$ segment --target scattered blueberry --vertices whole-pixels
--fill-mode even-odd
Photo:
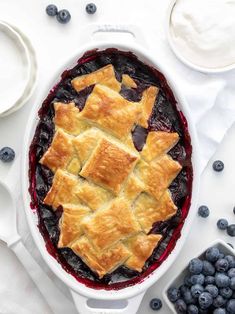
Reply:
[[[182,312],[182,314],[186,313],[187,309],[187,306],[185,302],[181,299],[180,299],[176,301],[175,304],[175,308],[177,312],[177,313],[181,314]]]
[[[71,17],[70,12],[68,10],[64,9],[62,11],[61,9],[58,13],[56,17],[59,23],[64,24],[68,23],[70,21]]]
[[[198,298],[200,294],[204,291],[204,289],[202,285],[196,284],[195,286],[194,284],[191,288],[191,293],[193,297],[194,298]]]
[[[208,217],[210,212],[208,207],[204,205],[203,205],[199,207],[198,210],[198,215],[204,218],[207,218]]]
[[[231,243],[227,243],[227,245],[228,245],[232,248],[234,249],[234,247]]]
[[[212,296],[214,298],[218,296],[219,292],[218,288],[214,285],[210,284],[205,287],[205,291],[210,293]]]
[[[234,237],[235,235],[235,224],[232,224],[227,227],[227,232],[229,236]]]
[[[15,157],[15,153],[13,149],[9,147],[3,147],[0,151],[0,160],[4,162],[9,162],[13,161]]]
[[[212,247],[208,249],[207,249],[206,253],[205,256],[206,254],[206,259],[210,262],[216,262],[219,258],[220,252],[218,248],[216,247]]]
[[[174,303],[175,302],[180,298],[180,293],[179,289],[172,287],[168,289],[167,294],[170,301]]]
[[[215,263],[215,267],[218,272],[225,272],[227,271],[229,267],[229,263],[228,263],[227,259],[223,258],[225,259],[220,259]]]
[[[219,308],[225,305],[226,304],[226,300],[221,296],[219,295],[214,299],[213,304],[213,305],[215,308]]]
[[[235,277],[232,277],[230,280],[230,288],[233,290],[235,290]]]
[[[226,229],[228,226],[228,221],[227,220],[222,218],[223,219],[219,219],[217,222],[217,225],[218,229],[222,230],[226,230]]]
[[[162,306],[162,302],[161,300],[157,298],[153,298],[150,302],[150,306],[152,310],[156,311],[160,310]]]
[[[90,3],[86,5],[86,12],[89,14],[94,14],[96,12],[97,8],[95,4],[94,3]]]
[[[50,16],[56,16],[58,12],[58,10],[56,6],[56,5],[51,4],[47,6],[46,9],[46,13]]]
[[[206,276],[205,279],[204,284],[206,285],[210,284],[214,284],[215,283],[215,279],[214,276]]]
[[[230,278],[235,277],[235,268],[230,268],[228,271],[228,275]]]
[[[225,258],[228,262],[229,264],[229,268],[235,268],[235,257],[230,255],[226,255],[228,256],[225,256]]]
[[[198,284],[203,285],[205,281],[205,276],[203,274],[199,274],[197,275],[192,275],[190,279],[190,281],[192,284],[193,285]]]
[[[224,287],[226,288],[221,288],[219,292],[221,296],[225,298],[226,299],[230,299],[233,293],[232,289],[228,288],[230,287]]]
[[[223,308],[218,308],[214,310],[213,313],[214,314],[226,314],[226,310]]]
[[[230,284],[230,279],[227,275],[220,273],[216,273],[215,278],[215,282],[218,288],[219,286],[219,288],[228,287]]]
[[[198,314],[199,312],[199,310],[197,306],[193,304],[192,304],[188,306],[187,311],[188,314]]]
[[[211,294],[207,292],[202,292],[199,296],[198,301],[201,308],[202,309],[207,309],[211,306],[213,302],[213,298]]]
[[[215,271],[215,267],[211,264],[213,263],[211,263],[206,260],[204,260],[203,263],[203,268],[202,272],[205,276],[209,276],[214,275]]]
[[[213,168],[215,171],[220,172],[224,169],[224,163],[222,161],[218,160],[217,160],[213,162]]]
[[[203,263],[200,259],[196,258],[195,258],[191,260],[189,264],[189,272],[192,274],[200,274],[202,271],[203,267]]]
[[[226,309],[228,312],[228,313],[233,314],[235,314],[235,299],[230,299],[232,300],[229,300],[227,304]]]

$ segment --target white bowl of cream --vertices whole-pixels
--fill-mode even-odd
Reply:
[[[177,57],[185,64],[199,71],[210,73],[215,73],[224,72],[235,68],[235,0],[173,0],[168,11],[167,24],[167,35],[170,46]]]

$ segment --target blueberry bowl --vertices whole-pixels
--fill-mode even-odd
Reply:
[[[223,281],[229,278],[230,282],[232,277],[233,276],[227,275],[231,268],[230,272],[234,270],[235,260],[235,252],[233,248],[220,239],[216,239],[209,247],[204,247],[202,251],[189,262],[180,269],[178,274],[173,278],[163,290],[163,296],[166,303],[172,313],[178,313],[177,308],[176,300],[180,300],[184,299],[183,294],[183,288],[188,286],[191,292],[190,299],[193,294],[192,287],[200,286],[207,295],[209,291],[211,300],[205,300],[212,304],[206,309],[204,309],[205,313],[214,313],[212,309],[215,303],[217,308],[222,308],[225,310],[226,306],[229,306],[228,303],[230,299],[234,299],[234,289],[230,288],[231,282],[228,284]],[[234,257],[233,261],[234,265],[230,265],[228,261],[229,266],[223,265],[219,265],[221,260],[225,260],[222,258],[228,255]],[[183,300],[182,304],[178,305],[181,307],[187,306],[187,311],[190,304],[194,304],[190,307],[198,306],[199,300],[191,303],[187,295],[186,297],[187,300]],[[206,268],[200,266],[200,260],[206,263]],[[193,275],[195,280],[195,283],[190,282],[190,281]],[[225,300],[224,304],[219,304],[221,300]],[[222,271],[221,267],[229,268]],[[221,285],[220,279],[221,275],[223,276]],[[207,266],[213,266],[213,270],[208,267]],[[221,299],[221,295],[226,294]],[[205,268],[206,273],[203,274]],[[218,255],[218,249],[220,255]],[[233,294],[229,293],[233,291]]]

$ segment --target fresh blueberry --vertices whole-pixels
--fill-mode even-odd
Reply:
[[[227,243],[230,247],[234,249],[234,247],[231,243]]]
[[[235,235],[235,224],[232,224],[228,226],[227,229],[227,233],[229,236],[234,237]]]
[[[200,294],[204,291],[204,289],[202,285],[196,284],[197,285],[193,285],[191,288],[191,293],[193,298],[198,298]]]
[[[235,314],[235,299],[230,299],[232,300],[229,300],[227,304],[226,309],[228,312],[228,313],[233,314]]]
[[[213,162],[213,169],[217,172],[221,172],[224,168],[224,163],[222,161],[218,160],[217,160]]]
[[[232,277],[230,280],[230,288],[233,290],[235,290],[235,277]]]
[[[175,302],[175,306],[176,312],[180,314],[182,313],[182,314],[186,313],[187,309],[187,306],[185,302],[181,299],[180,299]]]
[[[160,310],[162,306],[162,302],[161,300],[157,298],[153,298],[150,302],[150,306],[152,310],[156,311]]]
[[[70,21],[71,17],[70,12],[68,10],[64,9],[62,11],[61,9],[58,13],[56,17],[59,23],[64,24],[68,23]]]
[[[226,229],[228,226],[228,221],[227,220],[222,218],[223,219],[219,219],[217,222],[217,225],[218,229],[222,230],[226,230]]]
[[[204,284],[206,285],[210,284],[214,284],[215,283],[215,279],[214,276],[206,276],[205,279]]]
[[[223,308],[218,308],[214,310],[213,313],[214,314],[226,314],[226,310]]]
[[[3,147],[0,151],[0,160],[4,162],[9,162],[13,161],[15,157],[15,153],[13,149],[9,147]]]
[[[192,286],[191,277],[192,276],[186,276],[184,279],[184,284],[187,286],[191,287]]]
[[[193,285],[198,284],[203,285],[205,281],[205,276],[203,274],[199,274],[197,275],[192,275],[190,279],[190,281],[192,284]]]
[[[50,16],[56,16],[58,12],[58,10],[56,6],[57,5],[51,4],[47,6],[46,9],[46,13]]]
[[[215,282],[218,288],[219,286],[219,288],[228,287],[230,284],[230,278],[224,274],[220,273],[216,273],[215,278]]]
[[[198,215],[204,218],[207,218],[209,216],[210,212],[208,207],[204,205],[203,205],[199,207],[198,210]]]
[[[191,260],[189,264],[189,272],[192,274],[200,274],[202,271],[203,267],[203,263],[200,259],[196,258],[195,258]]]
[[[188,286],[184,285],[181,285],[179,288],[181,295],[185,293],[185,291],[189,290],[188,289]]]
[[[216,309],[217,308],[223,307],[226,303],[226,300],[220,295],[219,295],[214,299],[213,304],[213,305]]]
[[[215,267],[218,272],[225,272],[227,271],[229,267],[229,263],[228,263],[227,259],[220,259],[215,263]]]
[[[170,288],[169,288],[167,292],[168,298],[170,301],[174,303],[175,302],[180,298],[180,293],[179,289],[172,287]]]
[[[182,294],[182,298],[186,304],[195,304],[196,300],[195,299],[192,295],[190,289],[188,289]]]
[[[227,273],[230,278],[235,277],[235,268],[231,268],[227,271],[229,272]]]
[[[215,271],[215,267],[211,264],[213,263],[211,263],[206,260],[204,260],[203,263],[203,268],[202,273],[206,276],[210,276],[214,275]]]
[[[217,287],[214,285],[210,284],[205,287],[205,291],[210,293],[211,294],[213,298],[217,297],[219,292]]]
[[[90,3],[86,5],[86,12],[89,14],[94,14],[96,12],[97,8],[95,4],[94,3]]]
[[[224,287],[226,288],[221,288],[219,292],[221,296],[225,298],[226,299],[230,299],[233,293],[232,289],[228,288],[230,287]]]
[[[229,264],[229,268],[235,268],[235,257],[230,255],[226,255],[225,258],[228,262]]]
[[[207,261],[212,262],[216,262],[218,260],[220,253],[219,249],[216,247],[212,247],[208,249],[207,250],[205,255],[207,260]]]
[[[188,306],[187,311],[188,314],[198,314],[199,312],[199,310],[197,306],[193,304],[192,304]]]
[[[200,308],[203,309],[207,309],[211,306],[213,302],[213,298],[211,294],[207,292],[202,292],[199,296],[198,300]]]

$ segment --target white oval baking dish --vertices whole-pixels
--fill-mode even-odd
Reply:
[[[115,43],[111,41],[95,43],[95,42],[82,46],[67,63],[62,66],[45,87],[41,92],[30,115],[23,144],[24,148],[22,159],[22,188],[25,210],[28,222],[32,235],[39,250],[45,261],[51,269],[70,289],[79,312],[83,314],[112,314],[116,313],[123,314],[129,314],[136,313],[142,298],[146,290],[152,285],[165,273],[176,258],[180,251],[189,231],[190,226],[194,218],[198,193],[200,172],[201,174],[200,161],[198,155],[196,132],[193,124],[191,120],[189,110],[183,95],[178,88],[173,76],[165,63],[150,54],[152,53],[135,43],[131,44],[125,44]],[[47,95],[49,91],[59,79],[62,72],[67,68],[71,68],[82,55],[87,51],[94,49],[102,50],[109,48],[116,48],[123,51],[131,51],[142,61],[154,67],[163,73],[167,79],[168,83],[171,88],[178,103],[178,107],[183,113],[187,119],[193,150],[192,158],[193,168],[193,189],[190,210],[182,230],[182,234],[173,251],[160,267],[153,272],[141,282],[135,285],[118,290],[97,290],[90,288],[79,282],[71,275],[66,272],[61,266],[47,251],[43,237],[41,235],[37,226],[38,219],[36,214],[30,207],[30,203],[31,199],[28,190],[29,185],[28,170],[28,150],[33,137],[38,120],[37,112],[43,100]],[[120,309],[110,309],[92,308],[87,305],[88,299],[103,300],[127,300],[127,307]]]

